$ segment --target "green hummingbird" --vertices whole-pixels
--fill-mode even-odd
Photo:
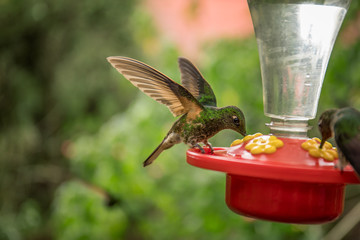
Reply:
[[[213,148],[207,140],[220,131],[226,129],[231,129],[245,136],[246,135],[244,114],[238,107],[230,106],[219,108],[216,105],[216,98],[209,84],[203,77],[196,67],[187,59],[180,57],[178,61],[181,74],[181,78],[182,86],[160,72],[144,63],[137,60],[125,57],[118,56],[107,58],[111,65],[136,87],[155,100],[167,106],[174,116],[181,116],[173,125],[165,137],[160,144],[143,163],[144,166],[151,164],[159,155],[162,151],[170,148],[174,145],[183,142],[193,148],[198,147],[203,154],[205,151],[199,143],[202,143],[209,147],[213,154]]]
[[[330,109],[322,113],[320,117],[318,122],[319,130],[322,136],[322,140],[320,144],[320,148],[322,148],[326,140],[334,136],[336,145],[338,150],[339,156],[339,161],[338,166],[342,172],[342,170],[349,162],[360,177],[360,112],[354,108],[348,107],[347,108],[337,109]]]

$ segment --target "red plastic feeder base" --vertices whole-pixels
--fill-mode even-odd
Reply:
[[[330,222],[340,216],[343,210],[345,184],[360,182],[350,165],[342,172],[334,168],[334,163],[311,157],[307,151],[303,150],[300,145],[305,139],[281,139],[285,145],[272,154],[251,155],[242,145],[229,148],[216,148],[215,154],[202,154],[196,149],[190,149],[187,153],[187,160],[189,164],[203,168],[227,173],[226,184],[226,202],[229,208],[236,213],[250,217],[279,222],[307,224]]]
[[[226,186],[226,202],[229,208],[235,212],[246,216],[268,220],[292,223],[301,223],[306,224],[327,222],[335,219],[343,212],[344,184],[323,184],[315,183],[293,182],[265,179],[243,176],[228,174]]]

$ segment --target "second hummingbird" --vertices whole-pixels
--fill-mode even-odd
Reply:
[[[226,129],[231,129],[245,136],[246,134],[244,113],[238,107],[230,106],[218,108],[216,104],[216,98],[209,84],[203,77],[196,67],[188,60],[184,58],[179,58],[178,61],[181,74],[181,81],[183,86],[175,82],[157,70],[137,60],[125,57],[117,56],[119,57],[108,57],[107,59],[111,64],[115,68],[128,80],[136,87],[155,100],[167,106],[174,116],[181,116],[173,125],[163,140],[160,144],[143,163],[144,166],[151,164],[159,155],[162,151],[170,148],[174,145],[183,142],[191,147],[198,147],[202,153],[206,153],[199,143],[205,144],[213,151],[212,145],[207,140],[220,131]]]
[[[340,168],[341,172],[345,166],[349,163],[360,177],[360,150],[359,146],[360,142],[360,112],[354,108],[348,107],[347,108],[335,109],[330,109],[322,113],[319,119],[318,126],[319,130],[322,136],[322,140],[319,147],[322,148],[326,140],[334,136],[336,145],[338,149],[339,154],[339,158],[338,167]]]

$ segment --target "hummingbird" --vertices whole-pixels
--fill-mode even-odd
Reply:
[[[322,113],[319,119],[318,125],[322,138],[321,142],[319,147],[322,148],[326,140],[334,136],[336,145],[338,150],[339,156],[339,160],[338,167],[342,170],[348,163],[352,166],[356,173],[360,176],[360,112],[354,108],[348,107],[347,108],[335,109],[330,109]]]
[[[183,142],[192,148],[197,147],[203,154],[205,151],[199,143],[202,143],[210,148],[211,153],[215,152],[208,140],[210,138],[220,131],[226,129],[230,129],[246,136],[245,119],[243,112],[237,106],[217,107],[216,98],[214,92],[209,84],[203,77],[197,68],[188,60],[182,57],[178,58],[182,85],[179,84],[157,70],[144,63],[127,57],[117,56],[106,58],[111,65],[136,87],[149,96],[158,102],[166,105],[175,117],[180,116],[168,132],[160,144],[143,163],[144,167],[150,164],[165,150],[170,148],[176,144]]]

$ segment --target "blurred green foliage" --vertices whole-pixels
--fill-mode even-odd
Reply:
[[[138,91],[106,62],[105,57],[113,55],[124,55],[144,61],[179,82],[180,76],[177,66],[178,51],[172,44],[159,37],[149,17],[136,1],[127,0],[117,1],[78,1],[23,0],[19,1],[1,1],[0,8],[0,126],[0,239],[12,240],[21,239],[249,239],[319,239],[326,229],[319,225],[311,226],[284,224],[247,219],[233,213],[227,208],[224,200],[225,186],[225,174],[194,168],[185,162],[186,145],[179,145],[166,151],[150,167],[142,168],[142,162],[162,140],[175,119],[168,110]],[[219,106],[236,105],[245,111],[248,133],[268,131],[264,124],[268,120],[263,114],[261,79],[256,41],[254,37],[244,40],[232,40],[209,43],[204,46],[203,54],[196,64],[212,86],[217,97]],[[319,112],[331,107],[354,106],[360,108],[360,41],[345,46],[338,41],[331,57],[319,104]],[[210,140],[216,146],[228,146],[239,134],[225,130]],[[360,8],[356,1],[351,5],[345,26],[356,16]],[[109,194],[118,201],[112,206],[107,205]],[[308,135],[313,136],[318,135],[315,127]]]
[[[121,55],[136,54],[137,49],[133,42],[129,20],[136,1],[104,1],[98,2],[90,1],[51,1],[47,0],[21,1],[0,1],[0,8],[0,138],[0,223],[0,239],[45,238],[52,235],[49,222],[51,204],[56,187],[69,177],[68,163],[61,152],[63,143],[68,139],[74,138],[84,133],[96,132],[101,124],[116,113],[121,111],[130,103],[133,89],[120,93],[125,84],[112,78],[105,58],[111,54],[117,46],[121,46]]]

